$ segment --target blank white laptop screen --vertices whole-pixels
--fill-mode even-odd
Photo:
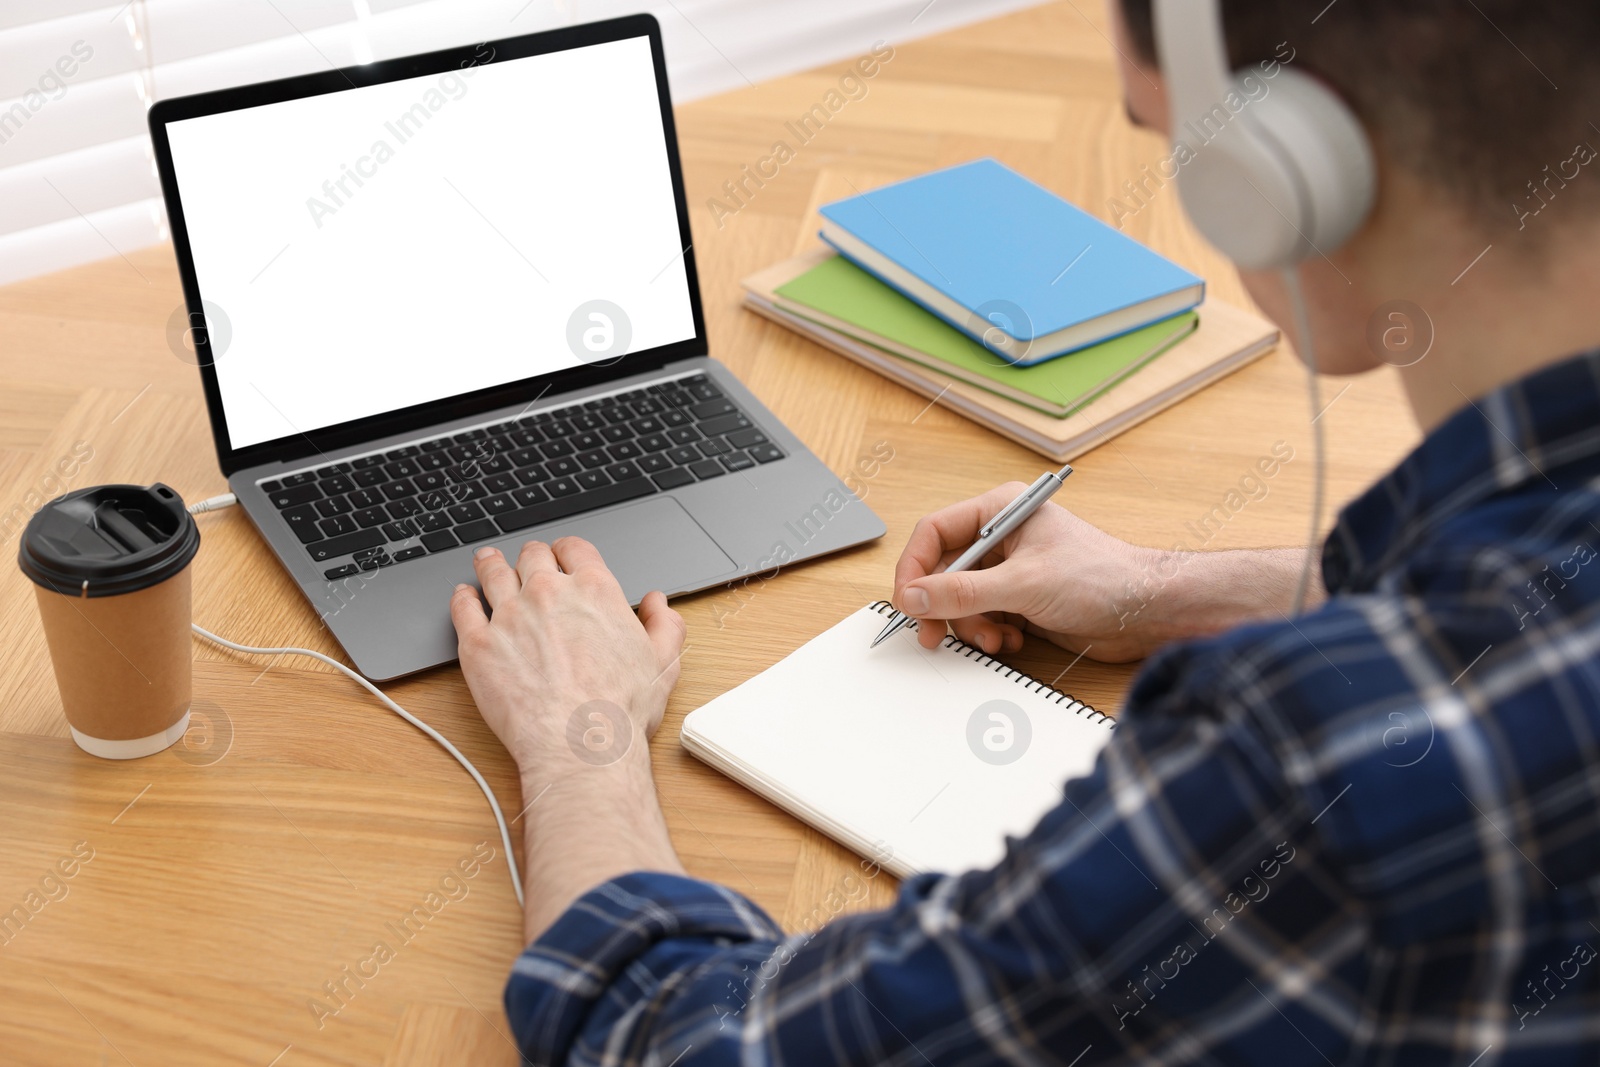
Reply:
[[[240,448],[695,337],[694,322],[649,38],[640,37],[174,122],[166,127],[232,445]]]

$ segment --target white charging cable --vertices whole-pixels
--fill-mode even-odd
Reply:
[[[255,655],[297,655],[312,658],[336,668],[367,690],[396,714],[436,742],[469,773],[488,801],[498,826],[514,890],[519,906],[524,904],[524,891],[507,824],[493,791],[476,767],[447,739],[433,728],[404,709],[360,674],[329,656],[313,650],[294,647],[280,647],[274,648],[247,646],[227,640],[193,623],[192,631],[204,639],[236,652]],[[216,496],[189,506],[188,510],[194,515],[232,506],[238,502],[232,493]]]
[[[1292,614],[1297,616],[1302,613],[1308,596],[1311,577],[1319,555],[1318,540],[1324,503],[1325,481],[1325,444],[1323,427],[1321,423],[1320,385],[1314,340],[1298,269],[1293,267],[1283,270],[1282,275],[1293,310],[1298,347],[1307,369],[1308,385],[1312,416],[1311,426],[1313,438],[1314,462],[1313,499],[1305,562],[1295,592]]]
[[[211,642],[234,651],[255,655],[298,655],[312,658],[336,668],[366,689],[396,714],[435,741],[462,765],[477,784],[488,801],[498,826],[515,892],[519,905],[524,904],[524,894],[507,824],[493,791],[477,769],[451,742],[430,726],[404,709],[361,675],[333,658],[313,650],[291,647],[272,648],[247,646],[224,639],[196,624],[192,624],[193,632]]]
[[[231,492],[217,495],[190,505],[186,509],[192,514],[200,514],[231,507],[237,504],[237,496]]]

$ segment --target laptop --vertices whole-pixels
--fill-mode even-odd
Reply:
[[[885,525],[709,352],[659,26],[647,14],[159,102],[148,117],[220,467],[265,541],[364,676],[384,681],[455,660],[457,645],[447,606],[454,585],[475,582],[471,555],[488,544],[514,558],[523,542],[577,535],[596,544],[633,604],[655,588],[672,597],[739,581],[883,536]]]

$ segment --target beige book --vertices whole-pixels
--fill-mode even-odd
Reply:
[[[1190,336],[1085,406],[1064,417],[1054,417],[1002,397],[939,370],[890,353],[886,348],[829,326],[791,310],[775,290],[834,255],[832,249],[820,248],[754,273],[743,281],[747,307],[1056,462],[1067,462],[1096,447],[1270,352],[1279,341],[1279,331],[1259,316],[1210,299],[1200,306],[1200,327]]]

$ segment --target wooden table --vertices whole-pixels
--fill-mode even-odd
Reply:
[[[499,1000],[508,966],[520,948],[520,919],[492,822],[480,794],[454,761],[344,678],[311,661],[258,661],[195,645],[196,698],[217,731],[214,762],[171,752],[119,765],[86,756],[68,738],[28,582],[8,563],[0,587],[0,911],[24,907],[0,943],[0,1060],[30,1064],[396,1064],[517,1062]],[[898,48],[879,74],[735,214],[717,219],[708,203],[835,85],[846,63],[687,105],[678,113],[712,348],[841,476],[881,441],[895,454],[865,486],[867,502],[890,527],[883,542],[787,572],[738,594],[712,591],[678,602],[690,625],[682,679],[652,752],[668,822],[689,871],[744,891],[792,928],[807,921],[856,863],[845,851],[683,754],[676,741],[683,714],[769,665],[854,608],[889,592],[892,565],[916,518],[946,502],[1043,469],[1041,459],[740,309],[737,279],[815,241],[814,205],[838,193],[991,154],[1106,217],[1108,197],[1165,153],[1161,140],[1126,123],[1099,5],[1067,0]],[[60,491],[58,461],[84,454],[65,486],[164,479],[191,500],[221,491],[196,372],[168,349],[167,324],[182,300],[170,248],[155,248],[0,290],[0,527],[11,555],[18,527],[5,514]],[[1196,541],[1185,525],[1209,512],[1281,440],[1296,457],[1213,537],[1211,548],[1305,543],[1311,467],[1305,383],[1291,354],[1283,350],[1082,459],[1063,501],[1114,534],[1153,546]],[[205,543],[196,564],[196,621],[238,641],[338,650],[238,510],[201,518]],[[1331,502],[1342,503],[1393,463],[1417,439],[1394,378],[1387,373],[1327,386]],[[483,770],[510,814],[522,808],[510,761],[477,715],[457,668],[446,668],[388,687],[395,699],[452,738]],[[356,965],[482,841],[495,857],[445,906],[330,1017],[310,1006]],[[1127,230],[1209,279],[1217,299],[1248,304],[1235,275],[1190,229],[1169,186],[1127,223]],[[1105,708],[1117,707],[1131,673],[1029,647],[1014,662]],[[885,874],[862,906],[886,903],[894,888]]]

